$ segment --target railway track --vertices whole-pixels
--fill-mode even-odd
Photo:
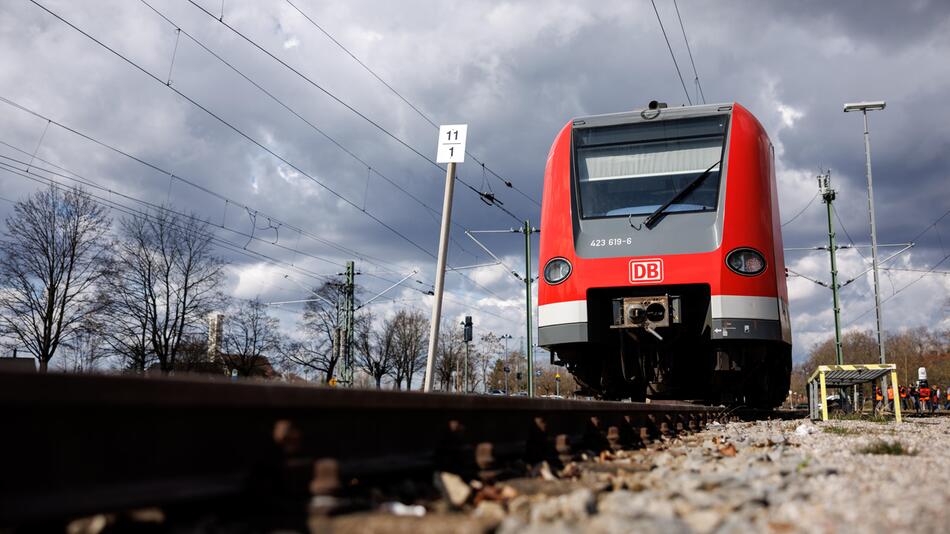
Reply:
[[[273,524],[301,525],[315,498],[341,496],[379,480],[432,477],[432,471],[449,471],[488,482],[537,462],[565,463],[581,452],[634,448],[667,435],[701,429],[709,422],[737,419],[741,414],[721,408],[680,403],[635,403],[345,390],[270,383],[211,381],[206,379],[63,375],[0,374],[0,404],[3,408],[3,437],[0,441],[0,527],[62,525],[74,517],[154,506],[166,513],[220,507]]]

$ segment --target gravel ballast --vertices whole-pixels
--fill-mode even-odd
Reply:
[[[403,517],[375,512],[314,523],[315,530],[334,531],[372,526],[371,531],[432,532],[448,529],[455,531],[512,533],[735,532],[894,532],[900,530],[946,532],[950,526],[950,417],[908,418],[902,423],[847,420],[813,423],[806,420],[748,422],[710,425],[705,431],[665,441],[642,450],[606,453],[568,464],[561,469],[538,468],[538,476],[504,481],[486,488],[477,483],[461,511],[451,512],[453,506],[431,506],[425,517]]]

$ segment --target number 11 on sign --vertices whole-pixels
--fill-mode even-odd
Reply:
[[[444,125],[440,126],[439,140],[437,154],[437,163],[460,163],[464,162],[467,129],[467,125],[463,124],[456,125]]]

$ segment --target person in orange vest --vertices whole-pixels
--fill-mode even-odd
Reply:
[[[900,404],[902,409],[907,410],[907,400],[908,390],[907,386],[900,386],[899,390]]]
[[[875,389],[875,411],[882,410],[883,408],[883,397],[881,389],[878,385]]]
[[[950,385],[946,385],[948,386],[945,386],[946,397],[946,401],[945,406],[944,405],[945,410],[950,410]]]
[[[894,394],[893,385],[889,384],[887,388],[887,408],[893,410],[894,400]]]
[[[931,395],[932,398],[930,408],[931,406],[931,413],[935,412],[939,408],[941,396],[941,390],[936,386],[932,388]]]
[[[931,391],[929,386],[926,381],[920,381],[919,392],[919,401],[918,414],[922,411],[927,411],[930,409]]]

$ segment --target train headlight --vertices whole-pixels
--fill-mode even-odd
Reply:
[[[738,274],[750,276],[759,274],[765,270],[766,264],[765,259],[762,254],[752,249],[746,248],[741,248],[732,251],[727,256],[726,263],[729,268]]]
[[[551,285],[555,285],[562,282],[571,274],[572,268],[570,263],[566,260],[562,258],[553,258],[547,262],[543,271],[543,275],[546,282]]]

